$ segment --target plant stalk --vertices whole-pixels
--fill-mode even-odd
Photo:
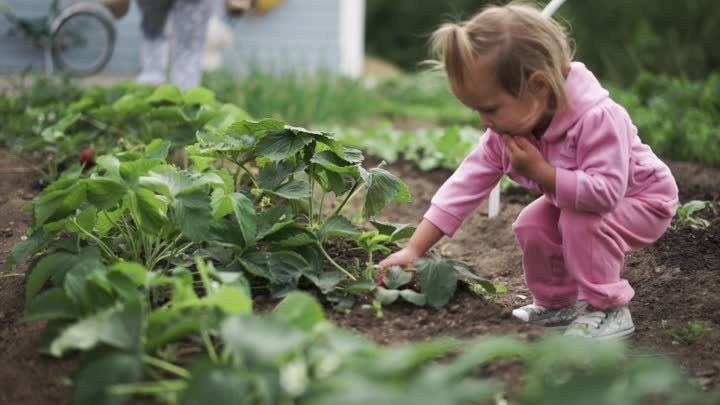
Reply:
[[[351,280],[355,281],[358,279],[348,271],[341,266],[336,262],[330,256],[324,248],[321,242],[316,243],[325,257],[333,266],[347,275]]]
[[[190,379],[190,373],[186,369],[182,368],[164,360],[147,355],[143,355],[142,360],[149,365],[153,366],[186,379]]]

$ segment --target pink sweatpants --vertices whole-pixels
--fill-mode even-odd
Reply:
[[[677,206],[677,189],[673,181],[671,186],[668,182],[657,183],[656,190],[648,190],[637,196],[624,198],[614,211],[603,214],[556,208],[547,197],[542,196],[524,209],[512,226],[523,254],[523,267],[527,285],[533,295],[535,304],[552,309],[566,307],[578,300],[585,300],[592,306],[602,309],[619,307],[629,302],[635,294],[628,281],[619,277],[624,265],[624,253],[636,250],[657,240],[668,228]]]

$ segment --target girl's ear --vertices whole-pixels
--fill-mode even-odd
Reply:
[[[533,94],[537,96],[545,96],[549,94],[550,90],[550,86],[543,73],[539,71],[534,71],[528,79],[528,88],[531,92]]]

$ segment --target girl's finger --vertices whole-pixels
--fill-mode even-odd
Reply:
[[[508,135],[502,135],[505,142],[506,150],[507,150],[509,154],[514,155],[518,151],[518,147],[513,138]]]

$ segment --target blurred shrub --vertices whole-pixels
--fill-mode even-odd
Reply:
[[[709,72],[720,68],[720,47],[716,47],[716,38],[720,37],[720,2],[713,0],[676,1],[672,0],[569,0],[560,9],[558,16],[571,27],[571,36],[576,41],[577,59],[584,61],[597,75],[622,85],[628,85],[643,71],[666,74],[702,80]],[[412,71],[418,68],[418,62],[428,57],[427,39],[437,26],[447,20],[467,19],[490,1],[484,0],[457,0],[426,2],[420,3],[414,0],[367,0],[367,48],[369,52]],[[537,3],[544,6],[548,1],[544,0]],[[505,3],[508,1],[492,1],[492,3]]]

